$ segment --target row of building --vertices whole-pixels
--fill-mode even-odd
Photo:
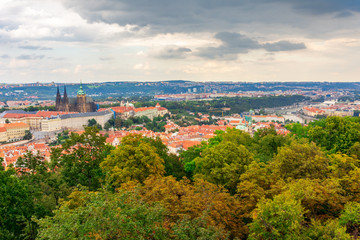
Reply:
[[[130,117],[140,117],[145,116],[152,120],[154,117],[163,116],[168,113],[169,113],[168,109],[162,107],[158,102],[155,107],[147,107],[135,108],[134,105],[127,102],[126,104],[121,104],[121,106],[112,107],[108,108],[101,108],[97,111],[101,112],[104,111],[109,111],[113,112],[114,116],[114,118],[119,118],[126,119]]]
[[[313,106],[304,106],[302,110],[304,114],[308,116],[315,117],[319,115],[326,116],[354,116],[355,111],[360,111],[360,101],[351,102],[345,103],[341,103],[334,101],[324,101],[326,102]]]
[[[7,142],[18,141],[23,139],[26,133],[26,131],[29,131],[30,130],[30,126],[28,124],[21,122],[17,122],[19,123],[8,123],[0,124],[0,142]]]
[[[27,112],[20,110],[9,110],[11,111],[6,111],[0,114],[0,123],[10,122],[11,123],[23,123],[27,124],[32,131],[42,131],[46,132],[57,131],[62,129],[66,129],[77,130],[83,129],[84,125],[88,125],[88,120],[95,119],[102,127],[110,119],[113,117],[113,113],[111,111],[93,112],[80,113],[72,112],[43,111]]]

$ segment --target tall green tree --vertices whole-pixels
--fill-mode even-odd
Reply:
[[[31,222],[31,217],[34,213],[34,206],[32,197],[28,189],[28,185],[23,181],[17,178],[13,169],[5,171],[1,164],[0,167],[0,239],[8,240],[19,239],[24,239],[24,232],[29,222]],[[34,234],[29,233],[30,235]]]
[[[101,186],[101,182],[104,178],[105,174],[100,167],[100,163],[104,161],[104,160],[110,152],[112,148],[110,145],[106,144],[106,137],[99,135],[99,130],[95,127],[87,127],[83,134],[71,133],[69,140],[68,138],[61,148],[57,148],[53,149],[51,157],[53,167],[59,167],[63,178],[69,186],[75,186],[79,184],[88,187],[89,190],[96,190]]]

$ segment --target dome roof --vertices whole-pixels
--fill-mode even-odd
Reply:
[[[79,90],[77,91],[77,95],[85,95],[85,91],[84,93],[82,85],[81,83]]]

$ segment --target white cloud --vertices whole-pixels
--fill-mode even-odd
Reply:
[[[96,0],[50,0],[2,0],[0,10],[0,31],[1,83],[10,80],[19,82],[44,81],[76,81],[80,78],[92,81],[189,79],[194,80],[228,80],[239,81],[270,80],[275,81],[298,80],[344,80],[340,76],[349,81],[357,81],[360,71],[356,64],[360,59],[360,34],[359,27],[360,15],[358,6],[347,4],[349,1],[306,0],[302,1],[257,0],[251,1],[198,1],[186,0],[178,2],[157,0],[152,1]],[[266,51],[273,51],[273,55],[265,55]],[[234,33],[225,35],[218,32]]]
[[[133,66],[133,69],[136,70],[149,70],[151,69],[149,63],[139,63],[141,64],[137,64]]]

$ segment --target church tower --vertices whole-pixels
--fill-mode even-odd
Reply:
[[[56,101],[56,106],[55,104],[56,108],[56,111],[61,111],[60,108],[61,110],[62,101],[59,89],[59,85],[57,88]]]
[[[64,86],[64,90],[63,105],[63,111],[68,112],[70,111],[69,108],[70,110],[69,105],[69,100],[67,95],[66,86]]]
[[[82,84],[81,82],[80,87],[77,93],[77,111],[82,113],[87,112],[86,101],[86,95],[84,91],[83,90]]]
[[[62,98],[61,96],[59,88],[58,86],[57,88],[56,101],[56,111],[73,112],[78,112],[82,113],[87,112],[96,112],[97,108],[95,103],[91,97],[87,97],[83,89],[82,83],[81,82],[79,90],[77,92],[77,96],[74,98],[69,98],[67,94],[67,90],[65,85],[64,88],[64,94]]]

